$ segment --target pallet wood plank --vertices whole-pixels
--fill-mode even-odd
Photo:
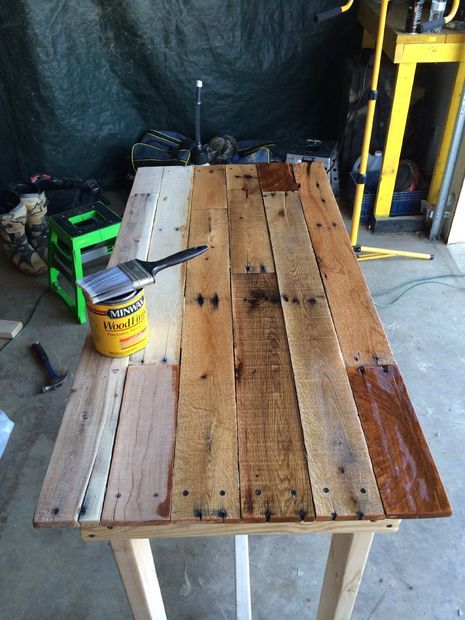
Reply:
[[[145,289],[150,334],[150,338],[143,355],[144,363],[179,364],[182,321],[183,295],[185,280],[185,263],[162,271],[157,275],[155,284]],[[173,166],[165,169],[148,254],[148,260],[154,261],[187,248],[191,188],[192,184],[193,168]]]
[[[275,272],[264,211],[263,201],[255,165],[232,165],[226,167],[228,209],[230,222],[231,273],[246,273]]]
[[[384,513],[366,444],[329,309],[305,221],[298,192],[275,192],[263,195],[275,262],[299,406],[317,520],[361,518],[378,519],[384,518]]]
[[[120,406],[128,358],[107,358],[97,354],[88,335],[84,345],[70,397],[68,401],[34,516],[34,524],[38,527],[78,526],[79,515],[95,522],[99,520],[110,460],[116,422]],[[110,267],[133,257],[146,259],[151,231],[163,170],[153,168],[153,173],[138,171],[136,178],[150,179],[151,192],[144,194],[132,192],[127,205],[125,216],[110,261]],[[88,502],[84,499],[89,484]]]
[[[347,367],[377,364],[381,365],[395,363],[393,354],[354,253],[340,213],[322,164],[314,163],[310,165],[304,164],[295,164],[293,168],[296,179],[300,185],[300,193],[308,228],[319,266],[343,356]]]
[[[257,169],[261,190],[263,192],[286,191],[295,191],[298,189],[298,185],[288,164],[277,163],[262,164],[257,164]]]
[[[109,267],[129,259],[135,253],[140,253],[140,257],[147,258],[152,228],[159,200],[162,182],[165,171],[160,168],[140,168],[137,172],[125,212],[123,225],[114,250],[109,262]],[[109,412],[104,425],[97,452],[82,507],[79,519],[81,523],[94,524],[99,522],[103,506],[104,498],[121,403],[123,385],[119,397]],[[120,363],[125,375],[127,366],[142,363],[144,355],[144,349],[133,354],[129,358],[121,358]]]
[[[131,525],[170,522],[172,476],[175,436],[176,428],[176,407],[178,387],[178,365],[163,365],[145,364],[128,368],[107,488],[101,521],[103,525]]]
[[[242,521],[286,521],[313,520],[314,512],[301,426],[285,332],[279,293],[275,274],[232,274],[236,370],[236,388]]]
[[[189,245],[209,245],[208,253],[187,263],[187,271],[182,343],[182,352],[174,474],[172,520],[236,520],[240,518],[237,455],[237,434],[235,408],[232,320],[230,289],[227,211],[218,209],[206,210],[192,210]]]
[[[213,166],[198,166],[194,167],[194,179],[192,199],[192,208],[196,210],[205,209],[226,209],[226,203],[225,167],[221,165]]]
[[[401,375],[397,366],[366,366],[361,368],[348,368],[348,374],[358,409],[385,510],[387,516],[394,516],[399,518],[451,516],[451,507]]]

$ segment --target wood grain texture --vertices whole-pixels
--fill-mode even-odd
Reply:
[[[385,517],[365,440],[342,358],[318,268],[306,226],[298,193],[275,192],[263,195],[275,262],[301,418],[316,516],[317,520],[361,518],[380,519]]]
[[[193,522],[184,521],[162,525],[119,526],[111,528],[101,526],[81,528],[81,538],[86,541],[111,540],[122,540],[140,538],[161,538],[227,536],[246,534],[253,535],[278,535],[287,534],[296,535],[345,533],[345,534],[366,532],[389,533],[397,532],[401,523],[401,520],[385,520],[375,521],[309,521],[289,522],[233,522],[229,521],[217,523],[197,521]]]
[[[274,267],[265,215],[264,212],[263,201],[255,165],[233,165],[226,167],[227,195],[230,226],[230,237],[231,269],[232,273],[255,273],[274,272]]]
[[[167,620],[160,587],[157,576],[149,539],[130,540],[112,541],[111,546],[114,556],[128,599],[135,620]]]
[[[185,283],[185,263],[159,272],[154,285],[145,288],[145,292],[148,315],[150,338],[143,355],[144,363],[179,364],[180,352],[184,287]],[[191,190],[193,171],[192,167],[174,166],[165,169],[148,253],[148,260],[154,261],[187,248]]]
[[[193,168],[194,172],[194,182],[192,200],[192,208],[196,210],[207,209],[226,209],[226,196],[225,169],[223,165],[213,166],[197,166]]]
[[[368,288],[353,251],[340,213],[322,164],[316,163],[310,165],[296,163],[293,167],[296,179],[300,185],[300,193],[308,228],[318,263],[343,356],[346,366],[394,364],[394,358],[386,336],[371,298]]]
[[[402,518],[451,516],[451,508],[445,491],[400,373],[396,366],[387,366],[381,367],[368,366],[361,368],[349,368],[348,373],[358,409],[385,510],[387,516]]]
[[[261,190],[263,192],[286,191],[295,191],[298,189],[298,185],[295,180],[289,165],[280,163],[270,163],[266,164],[257,164],[257,169]]]
[[[278,288],[274,274],[232,274],[235,341],[236,387],[239,450],[239,461],[242,521],[279,521],[312,520],[314,516],[311,492],[299,413],[286,338]]]
[[[122,226],[113,252],[108,265],[113,266],[129,259],[135,252],[147,259],[153,223],[157,208],[163,178],[165,170],[158,168],[142,168],[137,171],[134,183],[126,208]],[[94,524],[99,522],[103,506],[107,481],[118,420],[127,365],[142,363],[144,356],[144,349],[133,354],[128,358],[121,358],[113,364],[119,364],[124,373],[122,379],[123,383],[113,406],[109,411],[103,426],[94,463],[82,506],[79,519],[80,523]]]
[[[107,358],[97,354],[88,335],[85,343],[76,374],[34,516],[34,526],[42,527],[78,526],[78,519],[84,505],[83,517],[97,520],[102,503],[111,456],[116,421],[120,406],[128,358]],[[149,181],[150,193],[131,193],[109,267],[134,257],[146,260],[151,230],[156,208],[163,170],[151,169],[152,173],[137,171],[136,181],[143,177],[145,186]],[[84,497],[89,485],[89,493],[85,501]]]
[[[90,336],[87,336],[74,381],[36,509],[33,523],[37,527],[70,527],[78,525],[78,518],[82,508],[84,497],[97,454],[102,433],[108,418],[113,416],[114,411],[119,411],[123,388],[126,366],[120,359],[105,358],[96,353]]]
[[[227,211],[218,209],[193,210],[191,217],[189,244],[193,246],[203,244],[210,246],[207,253],[187,263],[187,272],[182,342],[182,353],[174,475],[172,520],[221,520],[240,519],[238,480],[237,447],[237,433],[235,407],[232,320],[230,290]]]
[[[170,520],[172,476],[176,425],[176,407],[178,387],[178,366],[146,365],[128,367],[122,404],[101,521],[105,525],[127,525],[143,523],[156,523]]]

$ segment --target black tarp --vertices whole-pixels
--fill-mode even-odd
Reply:
[[[359,33],[354,10],[336,19],[316,25],[312,22],[314,12],[338,5],[331,0],[151,0],[18,0],[0,4],[0,77],[2,89],[0,96],[0,183],[5,184],[39,171],[61,176],[86,178],[93,177],[112,185],[126,173],[128,150],[146,128],[172,129],[192,136],[195,79],[204,80],[203,138],[229,133],[239,139],[254,138],[274,139],[285,145],[298,137],[335,138],[338,131],[343,61],[346,54],[359,48]]]

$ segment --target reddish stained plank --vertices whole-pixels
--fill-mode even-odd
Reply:
[[[178,384],[178,376],[179,370],[177,365],[145,365],[128,367],[122,405],[101,521],[105,525],[122,525],[158,523],[169,522],[170,517]]]
[[[366,438],[369,451],[387,518],[419,518],[451,516],[451,507],[399,370],[396,366],[366,366],[359,368],[352,367],[348,369],[349,378]]]
[[[262,192],[285,191],[295,191],[298,189],[298,185],[290,169],[289,165],[280,163],[270,163],[268,164],[257,164],[257,170]]]

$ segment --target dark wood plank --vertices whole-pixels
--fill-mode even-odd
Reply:
[[[384,519],[384,513],[366,444],[334,328],[306,225],[298,192],[274,192],[264,195],[265,207],[270,233],[300,411],[316,516],[317,520],[344,519]]]
[[[314,520],[314,513],[305,450],[278,289],[275,274],[232,274],[233,304],[236,363],[236,387],[242,520],[250,521],[283,521]]]
[[[207,253],[187,263],[187,271],[183,328],[180,384],[173,492],[172,520],[230,521],[240,519],[237,452],[237,428],[235,408],[233,336],[229,265],[228,218],[225,209],[200,210],[192,209],[189,246],[205,244],[210,247]]]
[[[267,164],[257,164],[257,170],[262,192],[285,191],[295,191],[298,189],[298,185],[294,177],[288,164],[278,163],[269,163]]]
[[[350,243],[345,226],[322,164],[294,164],[294,174],[300,185],[300,193],[307,225],[318,262],[333,319],[346,366],[352,366],[394,364],[395,360],[366,283]]]
[[[176,426],[176,407],[178,387],[178,365],[167,366],[146,364],[128,367],[122,404],[101,521],[103,525],[131,525],[170,522],[171,494],[174,449]]]
[[[232,273],[247,273],[274,272],[274,266],[264,210],[263,201],[255,165],[232,165],[226,167],[228,212],[229,210],[231,269]]]
[[[396,366],[367,366],[359,368],[348,368],[348,374],[364,431],[386,514],[389,518],[436,517],[451,516],[451,508],[445,491],[400,373]]]

